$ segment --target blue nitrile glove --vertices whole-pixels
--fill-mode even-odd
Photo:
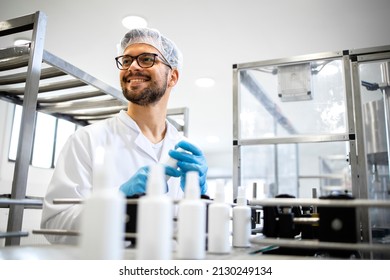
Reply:
[[[128,197],[132,196],[136,194],[144,194],[146,191],[146,184],[149,170],[149,166],[145,166],[141,168],[127,181],[120,186],[120,190]]]
[[[207,191],[207,183],[206,179],[207,175],[208,167],[207,163],[202,151],[197,147],[190,143],[184,140],[183,140],[176,144],[175,149],[180,148],[185,151],[170,150],[169,153],[170,156],[178,161],[177,165],[182,173],[180,185],[184,192],[185,186],[185,176],[186,172],[191,171],[199,171],[199,178],[200,190],[201,194],[205,194]]]
[[[120,187],[120,191],[121,191],[128,197],[138,194],[145,194],[146,190],[147,180],[149,172],[149,168],[148,166],[144,166],[137,171],[127,182],[123,183]],[[169,176],[178,177],[179,177],[181,173],[177,170],[169,166],[165,166],[165,174]]]

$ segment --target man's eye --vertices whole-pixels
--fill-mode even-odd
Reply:
[[[148,63],[149,61],[149,63],[153,61],[154,60],[154,56],[144,56],[139,58],[143,61],[142,62]]]
[[[127,65],[131,64],[132,60],[128,58],[124,58],[123,60],[122,58],[122,65]]]

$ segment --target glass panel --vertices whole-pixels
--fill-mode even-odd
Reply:
[[[259,188],[257,192],[261,194],[260,196],[269,197],[273,197],[279,194],[290,194],[296,196],[298,188],[297,185],[297,161],[296,144],[285,144],[281,145],[267,145],[245,146],[241,147],[241,163],[242,177],[241,184],[248,187],[256,183]]]
[[[76,125],[73,123],[62,119],[58,119],[58,123],[56,128],[56,118],[46,114],[38,113],[37,118],[36,129],[34,137],[34,141],[32,163],[33,166],[45,168],[49,168],[53,167],[63,146],[68,138],[76,129]],[[22,106],[15,105],[14,117],[11,135],[9,154],[9,160],[16,160],[17,150],[20,130],[22,111],[23,110]],[[55,153],[54,164],[53,161],[53,148],[55,144]]]
[[[71,134],[73,134],[77,126],[73,123],[62,119],[58,119],[57,129],[57,133],[55,147],[55,155],[54,166],[57,161],[59,155],[65,143]]]
[[[252,186],[255,182],[259,188],[258,192],[263,192],[263,197],[274,197],[279,194],[288,194],[302,198],[312,198],[312,189],[316,189],[318,196],[325,195],[332,191],[351,191],[351,173],[349,164],[347,159],[348,149],[346,142],[326,142],[320,143],[281,144],[263,145],[241,146],[241,184],[247,186]]]
[[[333,60],[312,61],[307,63],[285,66],[266,66],[240,71],[240,133],[241,139],[281,137],[300,135],[311,135],[343,133],[347,133],[347,114],[342,66],[341,59]]]
[[[362,85],[361,87],[362,109],[364,125],[365,146],[366,152],[368,183],[367,181],[368,193],[368,198],[378,200],[390,200],[390,174],[389,170],[388,135],[388,125],[385,120],[389,120],[389,113],[390,103],[389,96],[390,92],[388,88],[383,90],[379,89],[377,85],[383,83],[381,68],[384,64],[383,62],[376,62],[372,63],[359,64],[359,73]],[[390,210],[387,208],[377,208],[371,207],[369,211],[372,235],[374,242],[383,243],[390,243]]]
[[[22,110],[22,106],[16,105],[15,104],[14,111],[14,116],[10,143],[9,156],[8,156],[10,160],[16,160],[17,151],[19,138],[21,122]]]
[[[33,150],[32,165],[37,167],[48,168],[52,167],[53,148],[56,122],[56,118],[52,116],[41,113],[37,113],[37,118],[35,134]]]

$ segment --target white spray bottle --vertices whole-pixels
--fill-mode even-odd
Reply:
[[[150,167],[149,173],[147,181],[146,195],[140,198],[138,203],[137,218],[137,259],[144,260],[163,259],[167,260],[172,258],[173,228],[173,202],[169,197],[165,195],[166,189],[166,183],[164,179],[164,168],[162,164],[157,164]]]
[[[103,147],[98,147],[94,156],[93,181],[93,187],[91,196],[85,200],[81,220],[81,229],[80,246],[82,259],[97,260],[118,260],[123,259],[124,247],[125,217],[125,213],[126,201],[124,196],[115,186],[110,186],[111,182],[109,176],[113,167],[112,163],[105,155],[105,151]]]
[[[230,219],[231,207],[225,201],[225,194],[224,185],[221,180],[217,180],[216,193],[215,197],[214,202],[209,205],[208,214],[208,249],[209,253],[223,254],[227,254],[231,252],[230,235]]]
[[[244,187],[238,187],[237,205],[233,207],[233,247],[249,247],[251,243],[249,243],[251,231],[251,208],[247,204],[246,195],[246,191]]]
[[[178,245],[177,254],[180,259],[205,259],[206,231],[206,203],[200,199],[199,173],[195,171],[190,171],[186,173],[185,196],[179,203],[178,208],[178,238],[177,236]]]
[[[178,160],[175,159],[169,156],[169,157],[165,163],[166,166],[169,166],[176,169],[178,168],[177,164]],[[179,148],[175,149],[180,152],[185,152],[185,150],[179,147]],[[169,180],[171,176],[167,175],[165,175],[165,180],[167,181]]]

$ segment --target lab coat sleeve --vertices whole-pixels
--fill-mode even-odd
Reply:
[[[59,157],[43,203],[42,217],[41,224],[41,228],[48,229],[79,230],[82,208],[82,204],[53,204],[53,199],[61,198],[74,199],[84,199],[90,195],[92,186],[91,169],[91,160],[87,136],[81,137],[77,134],[70,137],[63,149]],[[54,243],[77,244],[78,238],[74,236],[56,235],[45,235],[49,242]]]

